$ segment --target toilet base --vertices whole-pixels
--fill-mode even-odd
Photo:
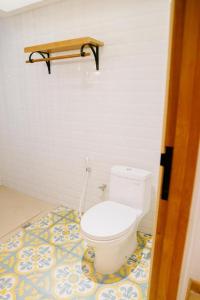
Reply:
[[[92,245],[95,251],[95,259],[94,264],[96,271],[102,274],[110,274],[114,273],[119,270],[131,255],[133,253],[137,246],[137,240],[136,233],[135,231],[130,234],[129,235],[118,240],[116,240],[105,242],[99,242],[98,244],[94,243]]]

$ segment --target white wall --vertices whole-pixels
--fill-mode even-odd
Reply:
[[[198,162],[197,166],[195,182],[193,195],[192,206],[190,216],[188,229],[185,249],[181,275],[180,280],[178,299],[179,300],[185,299],[186,292],[188,284],[190,278],[200,281],[200,257],[199,253],[200,249],[200,220],[199,216],[200,208],[200,149],[199,151]]]
[[[72,207],[77,207],[83,182],[84,158],[88,155],[93,170],[90,180],[87,198],[87,208],[100,200],[101,193],[97,187],[103,183],[108,183],[110,167],[115,164],[123,164],[146,169],[152,171],[154,191],[157,182],[159,163],[166,69],[168,34],[169,0],[83,0],[67,0],[5,19],[3,26],[3,49],[1,55],[3,59],[4,81],[3,116],[6,124],[2,132],[3,150],[3,183],[8,186],[45,200],[56,202],[63,202]],[[23,52],[24,46],[78,37],[91,36],[105,42],[105,46],[100,53],[100,73],[96,73],[93,58],[62,61],[52,63],[52,74],[48,75],[45,63],[29,65],[24,63],[26,56]],[[154,216],[155,192],[152,196],[152,210],[141,226],[141,230],[151,231]]]

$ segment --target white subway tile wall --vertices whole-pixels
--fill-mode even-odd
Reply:
[[[109,186],[109,174],[111,166],[117,164],[127,165],[148,170],[153,173],[153,185],[151,210],[140,225],[140,230],[151,233],[154,220],[155,198],[159,168],[161,136],[165,93],[166,73],[169,27],[169,14],[170,6],[168,0],[66,0],[14,16],[2,19],[0,38],[1,82],[0,127],[1,143],[0,152],[2,184],[47,201],[62,203],[74,208],[78,207],[85,174],[85,157],[89,157],[92,171],[89,181],[86,203],[86,209],[107,197],[97,188],[104,183]],[[104,41],[105,45],[100,51],[100,71],[96,72],[93,57],[52,62],[52,74],[48,75],[45,63],[25,64],[26,56],[23,52],[23,48],[30,45],[78,37],[89,36]]]

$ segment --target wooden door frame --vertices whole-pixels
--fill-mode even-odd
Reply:
[[[166,120],[164,145],[173,147],[173,159],[168,201],[160,200],[159,202],[157,224],[155,235],[154,250],[149,297],[150,300],[176,300],[180,275],[187,230],[193,191],[199,144],[200,130],[200,24],[200,0],[174,0],[172,4],[172,25],[170,47],[169,76],[167,91],[167,99]]]

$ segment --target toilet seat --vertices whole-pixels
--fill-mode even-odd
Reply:
[[[83,216],[81,220],[81,231],[84,236],[90,239],[98,241],[107,241],[116,239],[122,236],[132,228],[136,222],[136,220],[140,214],[140,211],[119,203],[111,201],[104,201],[94,206],[87,211]]]

